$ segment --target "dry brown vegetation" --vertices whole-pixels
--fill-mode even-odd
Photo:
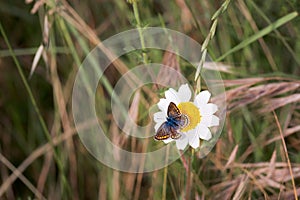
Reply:
[[[265,2],[240,0],[231,2],[211,20],[212,15],[222,6],[223,1],[190,1],[178,0],[169,2],[140,0],[137,4],[141,22],[137,22],[132,5],[125,1],[63,1],[30,1],[23,2],[0,2],[1,31],[0,46],[0,183],[0,199],[182,199],[297,199],[300,195],[300,83],[299,79],[300,67],[300,22],[296,12],[300,5],[298,1]],[[134,174],[121,172],[107,167],[92,157],[82,144],[77,134],[78,129],[84,129],[97,122],[88,122],[75,128],[72,113],[72,90],[76,73],[83,59],[91,49],[98,44],[110,59],[114,55],[101,44],[104,39],[124,30],[146,25],[153,26],[165,26],[182,32],[190,36],[200,43],[207,41],[207,49],[223,77],[227,102],[227,112],[225,126],[220,138],[213,150],[207,157],[199,159],[200,152],[188,151],[178,160],[166,168],[149,173]],[[110,101],[108,87],[99,83],[96,100],[99,106],[99,122],[109,133],[112,141],[122,147],[137,152],[145,152],[149,146],[157,145],[151,140],[146,144],[134,138],[125,136],[105,111],[109,110]],[[129,112],[131,117],[142,123],[146,123],[145,115],[150,107],[162,97],[163,88],[153,85],[147,85],[134,94]],[[110,85],[114,86],[119,77],[135,66],[145,61],[145,53],[136,52],[139,56],[133,55],[114,61],[109,71],[105,73]],[[169,52],[152,53],[146,52],[149,61],[162,63],[182,72],[193,83],[196,70]],[[159,75],[165,78],[167,83],[175,80],[162,70]],[[213,21],[218,24],[213,35],[211,27]],[[204,67],[211,69],[210,63],[205,63]],[[278,20],[283,25],[279,29]],[[212,101],[218,101],[217,95]],[[14,51],[9,51],[9,44]]]

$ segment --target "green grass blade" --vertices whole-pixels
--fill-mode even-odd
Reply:
[[[284,37],[278,30],[275,30],[275,33],[277,36],[282,42],[286,48],[293,57],[298,64],[299,66],[300,64],[300,59],[297,55],[293,50]],[[256,5],[256,3],[252,1],[248,1],[249,5],[251,5],[262,18],[263,19],[268,23],[271,23],[270,19],[268,17],[260,7]]]
[[[298,14],[297,12],[293,12],[289,14],[288,14],[281,18],[276,21],[260,31],[248,38],[243,41],[218,58],[217,57],[216,62],[223,60],[225,57],[247,46],[253,42],[254,42],[260,38],[263,37],[281,26],[298,16]]]

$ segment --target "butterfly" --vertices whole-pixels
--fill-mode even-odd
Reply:
[[[175,103],[171,102],[170,103],[168,107],[166,121],[159,127],[155,136],[154,135],[154,139],[159,140],[164,140],[169,138],[170,137],[173,139],[177,139],[181,137],[181,134],[176,131],[184,127],[188,124],[188,117],[180,112],[179,108],[177,107]]]

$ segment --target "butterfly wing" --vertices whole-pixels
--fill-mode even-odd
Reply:
[[[164,140],[169,138],[171,133],[170,128],[172,127],[168,126],[168,125],[165,121],[158,129],[156,135],[153,137],[157,140]]]
[[[181,115],[181,113],[179,109],[178,108],[175,103],[171,102],[169,103],[171,104],[169,104],[167,113],[168,117],[175,118]]]
[[[177,139],[181,137],[181,136],[176,130],[176,129],[170,126],[165,122],[158,128],[156,135],[153,137],[157,140],[164,140],[169,138],[170,136],[173,139]]]
[[[180,115],[182,116],[177,117],[179,118],[175,120],[177,120],[180,127],[182,128],[186,127],[189,123],[189,119],[188,116],[187,116],[183,114]]]
[[[181,137],[181,133],[180,135],[173,127],[170,127],[170,135],[172,139],[177,139]]]

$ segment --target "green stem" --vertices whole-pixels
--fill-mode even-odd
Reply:
[[[132,4],[133,6],[134,16],[136,20],[137,24],[137,28],[139,33],[141,44],[143,52],[142,53],[144,64],[147,64],[148,62],[148,57],[146,53],[145,52],[146,48],[145,47],[145,43],[142,31],[141,21],[140,20],[138,8],[137,2],[136,1]]]

